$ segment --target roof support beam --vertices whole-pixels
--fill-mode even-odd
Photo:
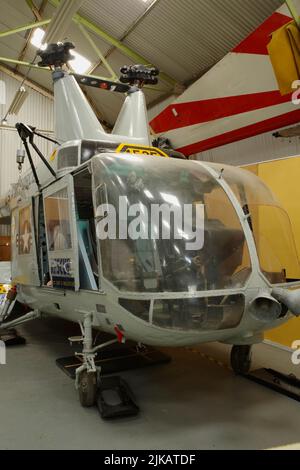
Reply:
[[[50,68],[46,67],[41,67],[35,64],[29,62],[17,60],[18,59],[13,59],[4,57],[0,57],[0,63],[3,62],[11,63],[16,64],[34,69],[37,69],[45,71],[51,72]],[[94,77],[100,79],[105,80],[110,80],[110,78],[98,76],[94,76]],[[91,77],[93,77],[93,76],[94,75],[88,75]]]
[[[28,6],[33,13],[36,18],[37,21],[41,21],[42,19],[40,10],[37,8],[33,0],[26,0],[26,2],[28,5]],[[43,4],[40,8],[40,9],[44,8]],[[45,1],[42,3],[46,3]]]
[[[144,12],[134,21],[122,35],[119,39],[120,42],[123,42],[126,37],[139,25],[141,21],[145,19],[146,17],[158,3],[161,0],[153,0],[152,2]],[[115,46],[112,46],[108,51],[105,56],[106,60],[110,55],[116,48]],[[91,72],[92,73],[97,67],[101,66],[102,61],[100,60],[93,68]]]
[[[33,1],[34,0],[26,0],[29,7],[32,11],[36,19],[36,21],[42,21],[42,14],[46,6],[48,0],[43,0],[39,9],[36,6]],[[34,31],[34,29],[27,31],[26,36],[26,40],[25,44],[18,57],[18,60],[23,60],[25,56],[31,39]],[[16,65],[15,70],[16,72],[18,69],[19,65]]]
[[[106,42],[114,46],[133,61],[133,62],[145,65],[149,65],[149,60],[148,60],[128,47],[124,44],[112,36],[105,32],[99,27],[95,23],[91,22],[83,17],[79,15],[75,15],[74,20],[77,23],[81,24],[88,29],[93,32]],[[177,81],[165,73],[163,71],[160,75],[161,79],[163,80],[172,86],[176,85]]]
[[[133,62],[146,65],[149,65],[149,60],[137,53],[117,39],[112,36],[101,29],[98,25],[82,16],[78,14],[74,14],[73,20],[75,23],[80,24],[94,33],[106,42],[122,52],[125,55],[130,58]],[[46,25],[50,23],[51,19],[46,19],[44,20],[24,25],[20,27],[1,32],[0,34],[0,38],[39,27]],[[173,87],[177,84],[177,81],[166,73],[162,72],[160,75],[161,79]],[[59,0],[48,0],[52,5],[56,7],[60,4]]]
[[[47,19],[45,20],[40,21],[32,23],[31,23],[15,28],[1,32],[0,33],[0,38],[15,34],[21,32],[33,29],[34,28],[43,26],[50,23],[51,19]]]
[[[73,17],[80,7],[84,0],[61,0],[58,5],[53,15],[50,23],[46,29],[45,34],[43,38],[43,43],[47,44],[55,43],[64,38],[72,22]]]
[[[149,60],[134,51],[119,40],[115,38],[111,35],[102,30],[100,26],[91,21],[77,13],[73,18],[74,22],[82,25],[94,33],[106,42],[111,45],[115,47],[132,60],[133,62],[145,65],[149,65]],[[177,81],[164,72],[160,74],[160,78],[172,86],[176,85]],[[56,7],[60,4],[59,0],[48,0],[52,5]]]
[[[29,87],[40,93],[44,96],[52,100],[54,99],[54,94],[44,88],[40,85],[26,78],[24,83]],[[84,89],[84,93],[95,113],[100,122],[109,130],[111,130],[113,126],[105,120],[104,116],[100,112],[93,100],[88,96]],[[23,74],[17,73],[13,70],[1,64],[0,65],[0,70],[9,76],[21,82],[25,79]],[[48,71],[50,70],[47,68],[42,68],[37,66],[34,68],[37,68]],[[26,65],[31,66],[26,62],[21,62],[21,65]],[[3,59],[10,60],[0,57],[0,61]],[[20,61],[16,61],[12,61],[20,63]]]
[[[26,79],[24,83],[29,87],[36,91],[40,93],[44,96],[52,100],[53,100],[53,93],[51,93],[51,92],[32,80]],[[24,75],[20,73],[16,73],[15,71],[10,68],[5,66],[2,64],[0,64],[0,71],[17,80],[20,82],[22,82],[24,78]],[[2,58],[0,58],[0,62]],[[48,69],[43,69],[46,70]]]
[[[47,67],[41,67],[35,64],[30,63],[25,61],[20,61],[20,60],[3,57],[0,57],[0,62],[6,62],[16,64],[23,66],[26,66],[31,68],[36,69],[44,70],[49,72],[50,69]]]
[[[17,128],[16,130],[15,126],[10,126],[6,124],[5,125],[1,124],[0,125],[0,130],[15,132],[17,132]],[[52,136],[54,133],[54,131],[53,130],[35,129],[41,133]],[[3,224],[3,220],[1,217],[1,221]]]
[[[84,27],[80,24],[78,24],[78,26],[81,32],[87,40],[96,53],[100,59],[100,63],[103,63],[106,68],[110,74],[112,80],[118,80],[118,77],[115,72],[112,68],[107,60],[93,40]],[[92,69],[95,70],[95,67]]]

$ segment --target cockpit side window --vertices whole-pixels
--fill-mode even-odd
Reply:
[[[70,219],[68,204],[68,196],[67,187],[45,198],[45,205],[46,223],[49,247],[49,251],[58,251],[72,248],[71,238]]]
[[[295,280],[300,279],[300,267],[296,248],[289,217],[279,202],[265,184],[256,176],[248,171],[233,167],[214,164],[208,164],[218,171],[223,168],[223,177],[233,191],[245,213],[249,215],[248,221],[253,234],[260,264],[261,270],[266,277],[272,284],[283,283],[289,280]]]
[[[219,250],[222,252],[215,258],[215,262],[219,265],[214,267],[222,278],[226,277],[230,278],[233,286],[243,285],[248,278],[251,272],[251,264],[249,251],[240,222],[232,205],[229,199],[223,197],[223,190],[220,186],[213,191],[205,196],[205,205],[207,213],[207,230],[211,230],[211,236],[214,246],[212,253]],[[222,199],[222,204],[219,203]]]

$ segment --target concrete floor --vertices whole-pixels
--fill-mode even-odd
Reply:
[[[217,344],[203,345],[193,351],[184,349],[168,350],[173,359],[170,364],[122,373],[135,392],[141,411],[137,418],[106,422],[101,419],[96,408],[85,409],[80,406],[73,382],[55,364],[55,359],[71,353],[66,337],[74,332],[73,327],[67,323],[51,319],[33,322],[19,329],[29,343],[25,346],[13,347],[8,349],[6,366],[0,366],[0,449],[169,449],[173,450],[196,449],[264,449],[300,443],[300,403],[280,395],[261,386],[235,376],[227,367],[229,355],[229,347]],[[254,366],[270,366],[282,371],[293,372],[300,376],[300,367],[292,366],[289,353],[277,350],[268,345],[258,345],[254,351]],[[223,367],[207,359],[203,354],[211,356],[224,363]]]

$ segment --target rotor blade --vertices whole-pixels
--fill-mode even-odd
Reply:
[[[75,78],[78,83],[82,85],[93,87],[100,89],[122,93],[126,93],[126,92],[130,91],[131,87],[130,85],[120,83],[93,76],[81,75],[72,73],[71,75]]]

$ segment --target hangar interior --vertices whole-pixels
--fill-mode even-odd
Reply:
[[[0,0],[0,251],[0,449],[255,449],[300,448],[299,423],[300,407],[300,297],[300,227],[299,214],[300,128],[299,91],[300,75],[300,0],[58,0]],[[176,242],[136,240],[127,244],[122,237],[112,242],[100,238],[98,204],[111,202],[118,196],[147,208],[155,201],[204,208],[203,246],[193,256]],[[171,360],[165,363],[119,372],[132,389],[140,411],[136,416],[102,421],[91,397],[99,385],[94,360],[96,341],[109,333],[108,343],[134,341],[140,356],[145,355],[143,345],[153,347]],[[273,370],[295,382],[280,392],[246,377],[250,370]],[[81,405],[67,370],[72,361],[61,371],[55,360],[82,350],[76,381]],[[14,336],[14,327],[27,344],[5,344],[7,331]],[[272,375],[273,386],[282,380]]]

